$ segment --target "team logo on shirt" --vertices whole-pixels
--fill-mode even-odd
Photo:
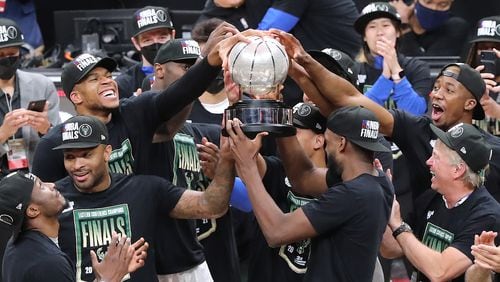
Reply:
[[[133,164],[134,160],[133,156],[132,147],[130,140],[128,138],[122,142],[121,146],[113,150],[110,156],[110,159],[108,163],[111,172],[115,173],[128,174],[133,174]]]
[[[285,260],[290,269],[296,273],[301,274],[305,273],[307,269],[307,263],[310,255],[311,247],[311,239],[306,239],[301,241],[288,244],[280,247],[279,254],[280,257]],[[313,199],[296,196],[293,192],[289,191],[287,196],[287,200],[290,207],[290,213],[313,200]]]
[[[423,236],[422,243],[434,250],[440,252],[444,251],[453,241],[454,237],[453,233],[430,222],[428,222]]]
[[[102,208],[88,209],[74,209],[73,216],[75,229],[76,247],[76,261],[77,281],[91,281],[94,276],[90,256],[90,250],[96,251],[99,261],[103,259],[107,251],[107,247],[111,241],[111,235],[113,231],[131,238],[132,234],[131,230],[129,209],[127,204],[121,204]],[[128,274],[125,278],[129,278]]]
[[[210,182],[202,172],[197,150],[193,137],[183,133],[179,133],[174,136],[175,157],[174,155],[174,175],[172,183],[177,186],[184,187],[191,190],[201,191],[205,191]],[[215,219],[196,219],[196,233],[199,241],[206,238],[216,231],[217,224]]]

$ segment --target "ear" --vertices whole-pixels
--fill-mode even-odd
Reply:
[[[347,144],[347,139],[345,137],[341,136],[340,139],[338,147],[339,152],[341,152],[345,151]]]
[[[34,204],[29,204],[27,209],[26,212],[25,211],[27,217],[31,219],[35,218],[40,214],[40,210],[38,205]]]
[[[459,164],[455,166],[452,173],[453,173],[453,178],[455,179],[459,179],[463,177],[466,173],[467,171],[467,167],[465,163],[459,163]]]
[[[73,90],[70,94],[69,96],[72,103],[76,105],[82,103],[82,99],[80,95],[80,92],[75,90]]]
[[[136,50],[140,52],[141,48],[139,44],[138,38],[136,37],[131,37],[131,40],[133,44],[136,49]]]
[[[112,146],[110,145],[106,145],[105,149],[104,150],[104,158],[106,163],[108,163],[108,162],[110,158],[110,156],[112,152]]]
[[[174,39],[176,34],[176,30],[174,29],[172,29],[172,34],[171,32],[172,36],[172,39]]]
[[[164,77],[164,73],[165,73],[161,64],[155,63],[154,66],[154,72],[155,78],[159,79],[163,79]]]
[[[472,111],[476,106],[477,105],[477,101],[474,99],[467,99],[464,104],[464,109],[468,111]]]
[[[324,150],[325,140],[324,135],[322,134],[315,134],[314,141],[313,149],[316,150]]]

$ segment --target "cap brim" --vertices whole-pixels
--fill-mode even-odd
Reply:
[[[92,148],[97,146],[101,144],[100,143],[90,142],[76,142],[74,143],[69,143],[63,144],[59,146],[53,148],[52,150],[71,149],[79,149]]]
[[[172,30],[176,29],[172,26],[167,24],[157,24],[159,25],[150,26],[152,27],[145,28],[135,33],[133,36],[134,37],[138,36],[138,35],[143,33],[149,31],[156,29],[163,28],[167,28]]]
[[[111,58],[107,57],[103,57],[105,58],[102,58],[93,66],[89,68],[84,72],[82,73],[78,79],[75,84],[77,84],[91,71],[97,67],[101,67],[105,68],[109,71],[112,72],[116,70],[117,64],[115,60]]]
[[[4,44],[6,45],[1,45],[0,48],[13,47],[21,47],[26,43],[24,42],[11,42],[13,43]]]
[[[310,57],[312,57],[331,72],[343,77],[344,78],[350,76],[344,70],[340,64],[333,58],[329,55],[321,51],[315,50],[311,50],[307,52],[312,56]]]
[[[357,140],[353,140],[347,137],[346,137],[349,141],[365,149],[375,152],[391,152],[391,150],[378,141],[374,142],[362,141]]]
[[[294,117],[292,122],[295,127],[303,129],[310,129],[309,127],[304,124],[304,123],[299,120],[295,118]]]
[[[450,148],[452,148],[453,147],[449,139],[444,131],[440,129],[436,126],[434,124],[430,124],[430,127],[433,132],[438,138],[440,140],[444,143]]]
[[[378,18],[388,18],[396,21],[400,24],[401,24],[401,20],[396,17],[392,14],[388,12],[384,11],[375,11],[369,13],[365,15],[360,16],[354,23],[354,27],[357,32],[361,35],[364,35],[364,31],[367,24],[372,20]]]
[[[475,39],[474,39],[468,42],[471,42],[469,43],[486,42],[495,42],[500,43],[500,38],[494,38],[484,37],[480,37]]]

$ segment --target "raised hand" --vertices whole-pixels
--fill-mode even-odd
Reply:
[[[121,236],[114,231],[113,230],[111,242],[108,247],[108,251],[101,262],[98,262],[97,256],[94,251],[90,251],[92,265],[97,281],[121,281],[124,276],[128,273],[128,265],[133,256],[134,250],[130,245],[130,239],[125,236]]]
[[[411,5],[407,5],[403,0],[391,0],[393,1],[389,1],[389,4],[393,6],[397,11],[401,18],[402,23],[409,23],[409,19],[413,16],[415,7],[415,3],[414,1]]]
[[[215,175],[215,172],[219,158],[219,149],[217,145],[213,143],[208,141],[206,137],[202,137],[201,144],[196,144],[199,156],[201,167],[204,174],[206,176],[210,179],[213,179]]]

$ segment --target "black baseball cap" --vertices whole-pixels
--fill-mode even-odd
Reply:
[[[357,32],[362,35],[364,34],[366,26],[371,20],[379,18],[388,18],[397,22],[401,25],[401,18],[396,9],[387,2],[374,2],[369,4],[363,8],[360,15],[354,23],[354,27]]]
[[[473,95],[477,102],[473,112],[473,119],[480,120],[485,119],[485,114],[483,109],[480,103],[480,100],[484,93],[486,89],[485,83],[481,77],[479,72],[474,69],[467,64],[461,63],[452,63],[443,67],[438,75],[436,79],[441,76],[445,76],[453,78],[459,82]],[[459,68],[459,73],[457,74],[446,69],[452,66],[455,66]]]
[[[34,186],[36,178],[33,174],[28,173],[26,174],[20,171],[14,172],[8,175],[0,181],[0,227],[13,232],[12,233],[15,241],[20,232],[21,232],[25,216],[25,212],[31,200],[31,196]]]
[[[347,54],[339,50],[331,48],[326,48],[320,51],[316,50],[307,51],[313,58],[330,71],[352,83],[355,86],[357,86],[357,77],[358,73],[357,66],[354,60]]]
[[[476,42],[500,42],[500,15],[496,16],[488,17],[480,19],[477,25],[473,39],[472,38],[471,43]]]
[[[64,122],[61,127],[61,132],[62,144],[53,148],[53,150],[77,148],[92,148],[102,144],[107,145],[109,140],[108,132],[106,126],[98,119],[96,117],[79,115],[71,118]]]
[[[12,20],[7,18],[0,18],[0,48],[19,46],[24,45],[24,37],[20,29],[16,23]]]
[[[163,28],[174,29],[170,14],[167,8],[155,6],[147,6],[136,11],[133,16],[133,28],[134,26],[133,37],[134,37],[144,32],[155,29],[159,28]]]
[[[172,39],[167,42],[161,46],[155,58],[154,63],[163,64],[171,61],[192,60],[194,64],[194,62],[200,55],[200,49],[199,45],[196,41],[189,39]]]
[[[311,130],[318,134],[324,133],[326,129],[326,118],[322,115],[317,107],[311,104],[305,103],[297,103],[293,108],[293,125],[298,128]]]
[[[376,152],[390,152],[390,150],[381,143],[379,141],[379,123],[375,115],[369,110],[360,106],[356,106],[354,107],[344,107],[337,110],[331,114],[327,121],[327,128],[336,134],[343,136],[353,143],[365,149]]]
[[[111,72],[116,69],[117,64],[112,58],[108,57],[101,58],[88,53],[84,53],[75,58],[74,60],[66,64],[63,68],[61,75],[61,81],[63,90],[68,98],[75,85],[79,83],[90,71],[97,67],[103,67]]]
[[[471,124],[460,123],[451,128],[446,133],[434,125],[430,124],[432,130],[441,141],[447,146],[459,154],[462,159],[471,169],[473,171],[477,173],[486,167],[490,160],[492,155],[492,150],[488,143],[484,139],[480,131]]]

